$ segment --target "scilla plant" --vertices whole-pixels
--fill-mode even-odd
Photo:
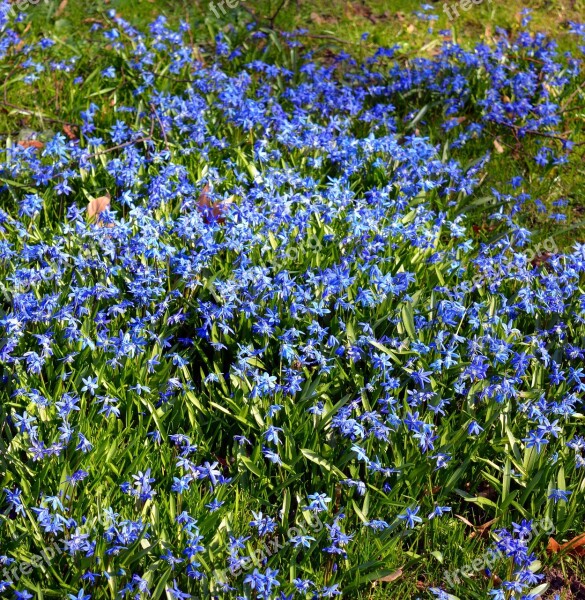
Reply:
[[[298,598],[351,597],[402,566],[418,570],[431,560],[458,560],[452,536],[458,514],[473,522],[499,519],[498,543],[519,548],[522,586],[502,588],[491,577],[460,582],[463,597],[525,598],[540,581],[527,575],[532,550],[503,528],[518,520],[550,518],[561,536],[583,528],[583,346],[585,250],[579,245],[536,265],[526,259],[531,234],[521,221],[521,209],[533,201],[521,177],[503,183],[490,214],[494,239],[477,242],[473,206],[493,158],[482,143],[494,134],[539,138],[533,159],[544,174],[563,167],[572,147],[555,129],[566,117],[555,98],[574,98],[581,70],[576,58],[559,56],[547,38],[529,33],[467,51],[448,41],[434,60],[404,63],[386,48],[360,63],[343,53],[325,65],[303,50],[301,33],[284,36],[253,26],[221,34],[197,49],[187,22],[174,30],[160,17],[143,33],[113,13],[94,26],[108,64],[96,67],[48,38],[27,39],[23,22],[2,21],[1,55],[21,68],[8,85],[43,88],[57,73],[71,97],[66,131],[37,144],[7,142],[1,156],[0,271],[6,290],[0,310],[0,450],[0,591],[14,598]],[[430,109],[446,136],[441,146],[415,133]],[[432,582],[436,594],[456,594],[438,574]],[[28,559],[50,549],[55,555],[33,567]],[[406,109],[408,95],[428,104]],[[535,536],[530,545],[541,552],[543,536]],[[283,534],[295,528],[299,532],[283,544]],[[469,145],[466,162],[456,153]]]

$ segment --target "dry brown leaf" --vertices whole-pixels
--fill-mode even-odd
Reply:
[[[57,18],[61,16],[64,11],[67,7],[68,3],[68,0],[61,0],[61,1],[55,13],[55,18]]]
[[[311,21],[317,25],[321,26],[324,25],[330,25],[337,24],[338,22],[337,18],[333,16],[325,14],[320,14],[316,12],[311,12],[310,17]]]
[[[388,575],[375,580],[377,582],[384,582],[386,583],[391,582],[402,577],[403,573],[403,572],[402,568],[400,568]]]
[[[565,544],[561,545],[561,551],[566,552],[578,556],[585,556],[585,534],[581,534],[574,538]]]
[[[562,546],[551,537],[548,542],[547,549],[546,549],[548,553],[558,553]]]
[[[553,256],[550,252],[545,252],[535,256],[532,260],[531,263],[533,266],[537,267],[548,262],[551,257]]]
[[[503,583],[502,580],[497,574],[493,573],[489,574],[485,571],[483,572],[484,578],[491,580],[493,586],[499,586]]]
[[[313,11],[310,15],[310,17],[311,21],[317,25],[321,25],[325,24],[325,20],[318,13],[314,12]]]
[[[370,21],[371,23],[376,24],[377,20],[373,13],[372,9],[368,6],[364,4],[351,4],[351,11],[357,16]]]
[[[64,132],[70,140],[76,140],[77,136],[75,132],[76,127],[66,124],[62,127]]]
[[[205,209],[211,207],[212,203],[209,194],[210,188],[209,184],[206,184],[201,192],[198,200],[197,205],[199,209]]]
[[[14,50],[19,51],[26,45],[24,37],[26,33],[27,34],[31,27],[31,21],[29,21],[27,25],[20,36],[21,36],[21,40],[14,46]]]
[[[455,514],[454,516],[470,527],[474,530],[470,535],[470,538],[479,537],[485,537],[488,533],[490,527],[499,519],[493,519],[480,526],[476,526],[463,516]]]
[[[44,147],[44,143],[38,140],[22,140],[18,142],[18,145],[25,148],[33,147],[39,149]]]
[[[584,533],[577,536],[565,544],[559,544],[551,537],[546,550],[550,553],[557,553],[559,552],[566,553],[577,556],[585,556],[585,533]]]
[[[103,212],[110,207],[110,195],[94,198],[88,203],[87,210],[88,215],[90,218],[98,216]]]
[[[493,143],[494,147],[499,154],[501,154],[504,152],[504,148],[501,144],[497,139],[494,139]]]
[[[209,184],[206,184],[200,195],[197,203],[197,207],[203,217],[204,221],[208,224],[213,222],[217,222],[221,224],[225,223],[225,212],[227,211],[227,207],[233,202],[233,197],[223,201],[213,203],[209,194],[210,189]]]
[[[460,515],[455,514],[454,516],[470,527],[475,528],[475,526],[468,520],[464,517]]]
[[[476,527],[474,532],[471,533],[470,538],[480,537],[487,537],[490,527],[498,520],[497,518],[489,521],[482,525]]]

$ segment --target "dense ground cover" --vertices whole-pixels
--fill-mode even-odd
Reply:
[[[580,199],[552,196],[545,203],[533,191],[539,181],[560,180],[580,162],[581,131],[574,118],[582,99],[582,64],[545,36],[524,31],[466,50],[444,33],[435,57],[407,57],[396,47],[377,48],[368,56],[308,50],[302,33],[280,34],[262,24],[245,24],[209,33],[182,22],[172,29],[162,17],[142,31],[112,12],[87,25],[102,55],[98,65],[68,44],[29,32],[26,19],[2,19],[4,105],[32,122],[7,139],[1,155],[0,270],[5,287],[0,314],[1,417],[0,504],[1,594],[18,598],[210,597],[330,597],[345,595],[529,598],[545,592],[545,547],[551,534],[561,543],[584,531],[583,389],[584,246],[535,236],[528,227],[534,213],[552,230],[574,226]],[[50,116],[17,103],[53,87],[59,100]],[[499,177],[497,189],[485,183],[504,155],[517,163],[514,178]],[[456,573],[490,549],[496,551],[480,566]],[[584,26],[569,24],[576,46],[583,43]],[[422,7],[420,23],[433,22],[431,7]],[[564,567],[579,569],[570,555]]]

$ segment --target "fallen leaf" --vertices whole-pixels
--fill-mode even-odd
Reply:
[[[364,19],[368,20],[373,24],[377,24],[377,19],[374,15],[370,7],[362,4],[353,4],[352,7],[354,13],[358,16]]]
[[[490,572],[489,574],[485,571],[484,570],[483,574],[485,578],[491,580],[492,584],[495,586],[499,586],[502,584],[502,580],[497,574],[493,573]]]
[[[20,33],[21,40],[14,46],[14,50],[19,51],[26,45],[25,40],[23,39],[26,34],[27,34],[31,27],[31,21],[29,21],[27,25],[23,31],[21,35]]]
[[[75,126],[73,126],[65,124],[63,127],[64,132],[70,140],[76,140],[77,136],[74,130],[75,128],[76,130]]]
[[[407,30],[408,33],[411,34],[416,30],[416,28],[413,24],[409,24],[406,30]]]
[[[87,210],[88,215],[90,218],[98,216],[103,212],[110,207],[110,194],[94,198],[88,203]]]
[[[540,265],[548,262],[549,260],[553,255],[549,252],[545,252],[538,255],[537,255],[532,259],[531,264],[536,267],[540,266]]]
[[[548,553],[558,553],[562,546],[551,537],[548,542],[547,549],[546,549]]]
[[[504,152],[504,148],[497,139],[494,139],[493,144],[497,152],[501,154],[502,153]]]
[[[475,528],[475,526],[468,520],[464,517],[460,515],[455,514],[456,519],[457,518],[467,525],[473,528]]]
[[[311,21],[317,25],[321,25],[325,24],[325,20],[318,13],[314,12],[313,11],[310,15],[310,17]]]
[[[26,148],[32,147],[37,148],[39,149],[44,147],[44,143],[38,140],[22,140],[18,142],[19,147],[20,146]]]
[[[485,537],[488,533],[490,527],[499,519],[493,519],[480,526],[477,526],[473,524],[466,518],[456,514],[454,516],[470,527],[474,530],[470,535],[470,538],[479,537]]]
[[[55,18],[57,18],[61,16],[64,11],[67,7],[68,3],[68,0],[61,0],[61,1],[55,13]]]
[[[311,12],[310,17],[311,21],[317,25],[330,25],[337,24],[339,20],[333,16],[320,14],[316,12]]]
[[[380,582],[384,582],[386,583],[391,582],[402,577],[403,573],[403,572],[402,568],[400,568],[388,575],[380,578],[375,581]]]
[[[497,518],[489,521],[482,525],[476,527],[474,532],[471,533],[470,538],[480,537],[487,537],[490,527],[498,520]]]
[[[585,556],[585,533],[584,533],[577,536],[565,544],[559,544],[551,537],[546,550],[550,553],[557,553],[559,552],[566,553],[577,556]]]
[[[208,224],[215,222],[222,224],[225,222],[225,214],[229,205],[233,202],[233,197],[231,197],[226,200],[213,203],[209,194],[210,189],[209,184],[206,184],[201,193],[198,200],[197,207],[203,217],[204,221]]]

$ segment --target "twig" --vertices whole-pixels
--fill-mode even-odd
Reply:
[[[148,135],[146,139],[153,139],[153,138],[155,123],[151,112],[150,117],[150,130]],[[147,145],[146,150],[146,156],[149,161],[150,159],[150,149]]]
[[[20,66],[20,60],[15,66],[7,75],[4,82],[4,102],[8,101],[7,93],[8,95],[8,88],[7,83],[12,74],[16,72]]]
[[[53,78],[55,90],[55,102],[56,112],[60,112],[59,93],[59,83],[57,80],[56,76],[56,72],[53,72]]]
[[[260,23],[263,23],[271,28],[270,23],[257,15],[253,10],[243,5],[239,6],[246,12],[252,16],[254,20]]]
[[[567,106],[572,100],[575,95],[582,91],[583,85],[584,84],[580,84],[569,96],[563,103],[561,106],[563,109],[563,113]]]
[[[275,21],[282,8],[287,4],[288,0],[282,0],[282,1],[271,18],[269,19],[271,27],[273,27]]]
[[[311,34],[303,33],[300,39],[304,38],[325,39],[335,41],[344,44],[357,45],[357,42],[353,42],[349,40],[345,40],[332,35],[320,34]]]
[[[136,140],[132,140],[112,147],[89,155],[85,158],[89,159],[100,155],[108,153],[112,151],[132,145],[148,141],[152,141],[152,139],[149,135],[148,137],[140,138]]]
[[[572,111],[582,110],[585,109],[585,105],[576,105],[576,106],[564,108],[563,110],[557,112],[557,115],[561,115],[567,112]]]
[[[185,79],[177,78],[164,74],[157,74],[157,77],[163,78],[178,83],[191,83],[195,82],[193,78],[189,79]]]
[[[163,124],[154,105],[151,102],[150,106],[151,110],[155,116],[158,122],[161,129],[167,151],[170,151],[170,149],[165,129]]]
[[[24,108],[6,101],[0,101],[0,105],[3,105],[37,117],[48,121],[53,122],[74,126],[79,126],[75,123],[46,116],[37,111],[34,111],[30,109]]]
[[[511,129],[517,134],[526,134],[553,139],[560,141],[564,143],[571,143],[571,140],[567,138],[558,135],[545,132],[541,132],[536,130],[525,130],[520,127],[516,125],[509,124],[500,122],[493,122],[498,125],[502,125]]]
[[[189,25],[188,29],[188,33],[191,47],[193,50],[195,45],[194,42],[193,33],[191,28]],[[187,7],[185,5],[185,21],[188,25],[189,23],[189,12]],[[197,0],[198,8],[200,8],[199,3]]]

